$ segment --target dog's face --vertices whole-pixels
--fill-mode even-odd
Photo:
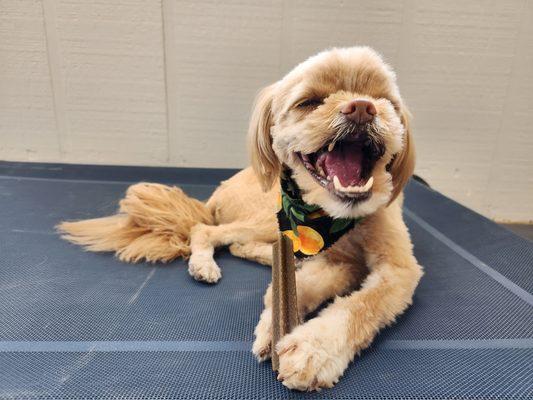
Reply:
[[[394,73],[373,50],[363,47],[354,47],[323,52],[300,64],[281,80],[264,89],[257,99],[250,126],[250,135],[253,167],[265,190],[270,189],[284,164],[290,168],[306,202],[319,205],[332,217],[355,217],[367,215],[392,201],[400,192],[412,173],[414,165],[414,153],[408,127],[408,112],[402,102],[396,83]]]

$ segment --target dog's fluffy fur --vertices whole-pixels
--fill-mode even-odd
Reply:
[[[307,321],[281,340],[277,347],[280,362],[279,377],[287,387],[302,390],[313,390],[334,385],[357,353],[368,346],[381,328],[392,323],[410,304],[422,271],[412,253],[412,244],[401,214],[402,190],[414,168],[414,152],[409,126],[409,114],[399,94],[394,73],[373,50],[363,47],[326,50],[300,64],[281,80],[262,90],[257,98],[250,123],[249,136],[252,165],[221,184],[205,204],[189,198],[180,189],[145,183],[132,186],[121,203],[119,215],[93,220],[63,223],[59,227],[67,239],[94,251],[113,251],[124,261],[169,261],[177,257],[189,257],[189,272],[198,280],[215,283],[222,275],[213,257],[214,249],[227,244],[233,255],[269,265],[272,259],[271,248],[277,233],[275,214],[279,190],[278,179],[282,164],[290,167],[307,203],[319,205],[333,217],[365,217],[363,221],[328,250],[303,261],[297,272],[298,310],[302,318],[329,299],[334,299],[318,316]],[[315,152],[337,136],[344,122],[339,120],[339,109],[354,97],[372,101],[377,111],[368,133],[384,148],[371,173],[374,180],[370,197],[357,201],[346,201],[318,183],[304,166],[298,155]],[[254,353],[260,361],[270,355],[271,329],[271,290],[265,294],[265,307],[255,331]],[[321,103],[311,107],[298,107],[304,99],[319,98]]]

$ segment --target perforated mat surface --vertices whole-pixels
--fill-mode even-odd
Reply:
[[[426,272],[416,292],[413,306],[390,328],[383,331],[371,347],[354,361],[337,387],[314,394],[290,392],[277,382],[269,364],[257,364],[250,353],[253,329],[261,310],[262,296],[271,276],[268,268],[232,257],[224,249],[216,255],[224,278],[212,287],[190,279],[183,260],[166,265],[125,265],[108,254],[86,253],[58,238],[52,227],[62,219],[78,219],[112,214],[129,183],[142,180],[179,184],[187,193],[205,200],[220,181],[234,171],[182,170],[155,168],[93,167],[32,164],[0,163],[0,399],[43,399],[200,399],[320,398],[343,399],[532,399],[533,391],[533,244],[416,182],[407,187],[405,216],[415,247],[415,253]]]

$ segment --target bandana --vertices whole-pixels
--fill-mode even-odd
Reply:
[[[303,201],[300,191],[295,181],[292,179],[290,170],[284,170],[280,176],[281,188],[279,209],[277,216],[280,231],[282,232],[292,240],[294,253],[297,258],[303,258],[315,255],[331,246],[347,232],[363,219],[361,218],[334,218],[328,215],[320,206],[308,204]]]

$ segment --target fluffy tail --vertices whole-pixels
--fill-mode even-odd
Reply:
[[[213,224],[213,216],[202,202],[189,197],[180,189],[159,184],[139,183],[128,188],[125,198],[120,201],[119,213],[113,216],[72,222],[62,222],[57,227],[63,238],[71,242],[82,246],[89,251],[114,251],[120,260],[128,262],[138,262],[144,260],[151,262],[168,262],[179,257],[188,257],[190,253],[189,241],[191,228],[198,223]]]

